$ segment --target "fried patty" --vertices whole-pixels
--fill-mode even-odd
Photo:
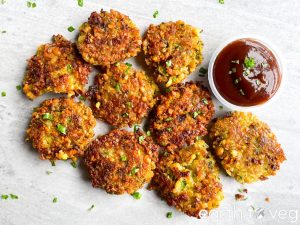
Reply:
[[[276,171],[280,169],[280,164],[286,159],[283,151],[275,136],[270,129],[268,125],[264,123],[251,113],[238,112],[236,111],[227,116],[217,120],[210,130],[210,136],[213,141],[213,147],[216,154],[227,173],[241,183],[250,183],[260,180],[264,180],[271,175],[275,175]]]
[[[167,87],[181,82],[190,74],[194,71],[197,66],[202,63],[202,53],[203,43],[199,35],[199,30],[181,21],[173,22],[162,23],[156,26],[152,24],[149,27],[143,41],[143,49],[145,56],[146,63],[150,66],[154,68],[157,82],[163,84]]]
[[[142,43],[139,30],[128,16],[124,15],[117,11],[113,10],[108,11],[101,10],[100,13],[94,12],[89,16],[88,22],[86,22],[81,25],[77,45],[80,52],[84,60],[94,65],[107,66],[130,57],[136,56],[141,49],[141,43]]]
[[[23,91],[28,98],[32,100],[41,95],[48,92],[62,93],[66,93],[70,96],[83,93],[85,84],[88,82],[88,76],[91,70],[90,65],[83,61],[81,57],[78,53],[75,45],[60,35],[53,35],[53,43],[46,44],[39,46],[36,54],[28,61],[28,65],[23,84]]]
[[[203,140],[198,140],[194,145],[184,148],[173,154],[164,154],[160,159],[149,187],[151,189],[157,190],[159,194],[169,205],[174,206],[179,210],[190,216],[200,218],[199,211],[206,210],[208,211],[219,206],[220,201],[223,199],[222,185],[219,178],[219,172],[215,161],[210,152],[206,150],[208,146]]]
[[[128,63],[118,63],[107,68],[105,73],[97,75],[95,78],[94,86],[91,87],[88,94],[91,100],[91,106],[95,117],[103,119],[115,127],[119,127],[132,126],[133,124],[140,123],[143,118],[147,116],[149,112],[156,102],[156,97],[159,90],[154,81],[142,71],[136,70]]]
[[[203,136],[207,134],[207,125],[210,121],[214,113],[214,106],[210,95],[207,89],[198,82],[188,82],[184,84],[182,83],[171,87],[169,92],[165,95],[161,96],[152,118],[150,128],[154,133],[158,142],[161,146],[165,146],[170,150],[183,147],[183,146],[192,144],[198,136]]]
[[[156,145],[152,141],[151,137],[147,136],[139,130],[135,133],[130,132],[123,130],[114,130],[104,136],[100,136],[91,143],[87,151],[85,152],[84,161],[91,179],[93,187],[105,189],[108,193],[114,194],[133,193],[140,188],[147,182],[149,182],[153,175],[153,171],[155,168],[155,162],[157,161],[158,149]]]
[[[27,140],[31,141],[33,146],[39,153],[41,159],[46,160],[46,159],[53,160],[59,159],[64,160],[70,159],[75,160],[77,156],[82,156],[87,146],[93,137],[94,133],[93,129],[97,123],[90,108],[86,106],[81,102],[75,102],[74,99],[57,98],[44,101],[32,114],[32,118],[27,131]]]

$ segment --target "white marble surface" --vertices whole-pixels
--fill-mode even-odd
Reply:
[[[300,0],[226,0],[224,5],[219,4],[217,0],[193,0],[187,1],[171,0],[167,1],[155,0],[138,0],[126,1],[104,0],[100,1],[84,0],[84,7],[77,7],[77,0],[36,0],[37,8],[27,8],[26,1],[6,0],[6,4],[0,5],[0,31],[4,30],[8,33],[0,33],[0,92],[5,90],[8,96],[0,98],[0,194],[14,193],[19,196],[18,200],[0,200],[0,225],[18,224],[39,225],[72,225],[97,224],[106,225],[195,224],[220,224],[224,225],[243,224],[270,224],[275,225],[300,224],[300,157],[298,143],[300,139],[299,95],[300,91]],[[77,32],[70,33],[66,30],[70,25],[77,27],[86,20],[92,11],[98,11],[102,8],[106,9],[113,8],[129,15],[143,32],[150,23],[181,19],[204,30],[203,37],[205,45],[204,54],[205,60],[203,65],[206,66],[213,51],[223,40],[237,34],[252,33],[264,36],[274,42],[282,52],[287,63],[287,80],[285,89],[276,103],[267,108],[254,111],[258,116],[269,124],[276,134],[284,149],[287,157],[278,175],[268,180],[245,186],[249,189],[248,200],[240,202],[234,201],[234,194],[242,186],[222,173],[221,177],[224,188],[225,198],[220,207],[215,214],[206,219],[198,220],[177,212],[153,193],[145,189],[141,190],[143,196],[141,200],[135,200],[129,195],[118,196],[108,195],[104,191],[92,188],[82,167],[75,169],[67,162],[58,162],[54,168],[49,162],[39,160],[37,153],[24,140],[24,132],[28,124],[32,108],[38,106],[42,100],[51,97],[47,95],[32,101],[28,100],[14,87],[22,82],[27,59],[34,54],[38,44],[49,42],[52,35],[59,33],[71,39],[75,38]],[[250,216],[249,211],[251,205],[264,208],[264,217],[260,219]],[[96,134],[103,134],[108,131],[108,127],[99,122]],[[167,219],[164,215],[169,211],[173,211],[173,219]],[[152,15],[156,9],[160,10],[158,18],[154,19]],[[58,203],[52,203],[53,197],[58,197]],[[96,207],[91,211],[87,210],[93,203]],[[270,197],[270,204],[264,201],[265,197]],[[200,79],[195,73],[191,78]],[[52,171],[52,175],[47,175],[45,171]],[[225,113],[225,109],[217,114]]]

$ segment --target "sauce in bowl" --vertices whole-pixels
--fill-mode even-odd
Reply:
[[[213,65],[212,74],[215,86],[219,93],[224,99],[233,104],[239,106],[253,106],[262,104],[272,98],[277,91],[281,83],[282,76],[280,67],[276,57],[270,49],[262,43],[254,39],[248,38],[241,38],[230,43],[221,50],[217,56]]]

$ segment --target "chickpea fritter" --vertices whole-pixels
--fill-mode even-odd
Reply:
[[[125,130],[114,130],[107,134],[99,137],[91,143],[88,149],[85,153],[84,161],[91,179],[93,187],[105,189],[108,193],[114,194],[133,193],[141,187],[152,178],[158,153],[158,147],[153,143],[151,138],[139,130],[135,133],[129,132]]]
[[[223,118],[217,120],[210,130],[210,136],[213,141],[213,147],[217,156],[220,160],[223,167],[227,173],[241,183],[251,183],[260,180],[264,180],[271,175],[275,175],[276,171],[280,169],[280,164],[286,159],[283,151],[275,136],[270,129],[268,125],[264,123],[251,113],[238,112],[236,111]]]
[[[218,207],[222,199],[224,198],[222,190],[222,185],[219,178],[219,172],[215,161],[211,153],[206,150],[208,146],[203,140],[198,140],[194,145],[184,148],[173,154],[163,154],[158,163],[152,180],[149,187],[151,189],[157,190],[159,194],[169,205],[174,206],[179,210],[190,216],[200,218],[199,212],[203,210],[209,211],[214,208]]]
[[[152,24],[149,27],[143,41],[143,49],[145,56],[146,63],[155,69],[156,82],[164,84],[167,87],[182,82],[188,75],[192,73],[195,69],[202,61],[202,53],[203,43],[199,35],[199,30],[181,21],[173,22],[162,23],[156,26]]]
[[[118,63],[107,68],[105,73],[96,76],[94,86],[91,87],[88,94],[91,100],[91,107],[96,118],[100,118],[106,121],[116,127],[132,126],[133,124],[140,123],[143,118],[147,116],[149,112],[156,102],[156,96],[159,90],[154,81],[142,71],[133,69],[131,64],[127,63]]]
[[[84,62],[78,53],[75,45],[60,35],[53,35],[53,43],[41,45],[38,49],[36,54],[28,61],[28,65],[23,84],[23,91],[28,98],[32,100],[41,95],[48,92],[61,93],[66,93],[70,96],[83,93],[85,84],[88,82],[88,76],[91,71],[91,66]]]
[[[33,146],[39,153],[42,160],[65,160],[69,159],[76,160],[76,157],[83,155],[87,146],[94,136],[94,132],[93,130],[96,125],[96,121],[92,113],[92,110],[81,102],[75,102],[74,99],[58,98],[44,101],[32,114],[32,118],[27,131],[27,140],[31,141]]]
[[[210,121],[214,113],[214,106],[210,95],[207,89],[198,82],[188,82],[184,84],[182,83],[171,87],[169,92],[164,96],[161,96],[158,105],[155,110],[150,127],[150,128],[154,133],[159,144],[166,147],[170,150],[183,147],[183,146],[192,144],[198,136],[203,136],[207,134],[207,125]]]
[[[128,16],[124,15],[117,11],[113,10],[108,11],[101,10],[100,13],[94,12],[89,16],[88,22],[83,23],[79,30],[80,32],[77,44],[79,50],[84,60],[94,65],[107,66],[130,57],[136,56],[141,49],[141,43],[142,43],[139,30]]]

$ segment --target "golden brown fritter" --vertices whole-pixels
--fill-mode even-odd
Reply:
[[[128,16],[124,15],[117,11],[113,10],[108,11],[101,10],[100,13],[94,12],[90,16],[87,22],[83,23],[80,29],[77,45],[80,52],[84,60],[94,65],[107,66],[130,57],[136,56],[141,49],[141,38],[138,29]]]
[[[206,150],[208,146],[203,140],[198,140],[194,145],[184,148],[173,154],[163,154],[159,161],[149,188],[152,189],[157,190],[159,194],[169,205],[174,206],[179,210],[190,216],[200,218],[199,211],[206,210],[208,211],[219,206],[220,202],[223,198],[222,185],[219,178],[219,172],[215,161],[210,152]]]
[[[171,87],[169,92],[164,96],[161,96],[158,105],[155,110],[150,127],[154,133],[158,142],[161,146],[165,146],[170,150],[183,147],[183,146],[192,144],[198,136],[203,136],[207,134],[207,125],[210,121],[214,113],[214,108],[212,100],[208,90],[199,83],[188,82],[184,84],[181,83]]]
[[[47,92],[66,93],[70,96],[77,94],[82,94],[84,91],[84,87],[88,80],[88,76],[91,70],[90,65],[83,61],[76,49],[76,46],[62,36],[60,35],[53,35],[53,43],[41,45],[38,49],[36,54],[28,61],[28,65],[23,84],[23,90],[27,97],[32,100],[37,97]]]
[[[154,105],[156,101],[156,96],[159,90],[155,82],[142,71],[136,70],[132,68],[131,64],[127,63],[118,63],[107,68],[105,73],[96,76],[94,86],[91,87],[88,94],[91,100],[91,107],[96,118],[100,118],[117,127],[131,126],[136,123],[140,123],[142,119],[148,115],[148,113]]]
[[[153,175],[153,171],[155,168],[155,163],[157,159],[158,150],[157,146],[153,143],[151,138],[139,130],[135,133],[130,132],[123,130],[114,130],[107,134],[99,137],[91,143],[88,149],[85,153],[84,162],[90,175],[93,187],[102,188],[106,190],[106,192],[113,194],[133,193],[140,188],[147,182],[149,182]]]
[[[44,101],[32,114],[32,118],[28,129],[27,130],[27,140],[31,141],[33,146],[40,154],[40,158],[44,160],[48,159],[53,160],[59,159],[66,160],[70,158],[75,161],[77,156],[82,156],[87,146],[93,137],[94,133],[93,129],[96,125],[96,121],[92,113],[92,110],[81,102],[75,102],[74,99],[58,98]]]
[[[146,33],[143,43],[143,49],[145,56],[146,63],[155,69],[156,81],[163,84],[167,87],[181,82],[190,74],[194,71],[197,66],[202,63],[202,53],[203,43],[199,35],[199,30],[181,21],[173,22],[162,23],[156,26],[151,24]]]
[[[210,130],[210,136],[213,141],[213,147],[223,166],[227,173],[241,183],[250,183],[260,180],[264,180],[271,175],[275,175],[276,171],[280,169],[280,164],[286,159],[283,151],[275,136],[270,129],[268,125],[264,123],[251,113],[238,112],[234,112],[225,117],[217,120]]]

